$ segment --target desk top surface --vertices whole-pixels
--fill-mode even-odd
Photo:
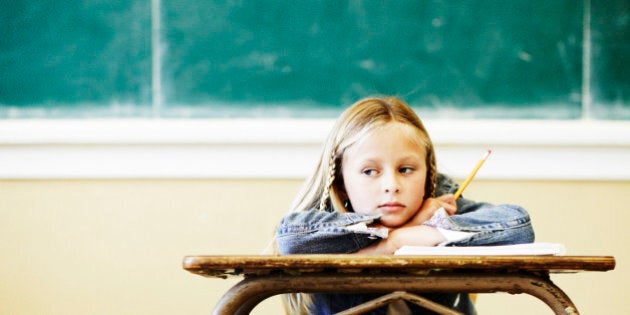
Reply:
[[[251,274],[265,274],[275,271],[290,273],[319,272],[326,270],[338,272],[354,272],[364,270],[406,272],[416,272],[420,270],[484,270],[563,272],[594,271],[607,271],[615,268],[615,259],[611,256],[465,256],[404,256],[380,255],[327,254],[322,255],[288,255],[284,256],[262,255],[212,255],[186,256],[183,261],[183,268],[191,273],[211,277],[225,277],[230,275]]]

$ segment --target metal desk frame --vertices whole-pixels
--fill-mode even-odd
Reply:
[[[543,301],[557,314],[579,314],[577,308],[567,295],[551,281],[549,274],[585,271],[606,271],[614,269],[615,261],[612,256],[393,256],[329,255],[290,255],[286,256],[189,256],[184,258],[183,265],[185,270],[198,275],[223,278],[236,275],[245,275],[244,279],[226,292],[216,305],[213,314],[249,314],[254,307],[267,298],[279,294],[295,292],[315,293],[320,292],[371,293],[380,292],[384,294],[395,292],[458,292],[481,293],[506,292],[512,294],[529,294]]]

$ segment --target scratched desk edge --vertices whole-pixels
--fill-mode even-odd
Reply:
[[[265,273],[273,271],[298,272],[320,271],[325,269],[341,271],[349,271],[370,269],[375,270],[406,270],[417,269],[431,270],[440,269],[463,270],[495,270],[500,269],[526,271],[543,271],[553,273],[560,273],[584,271],[608,271],[614,269],[616,263],[613,256],[503,256],[404,256],[376,255],[327,254],[323,255],[287,255],[283,256],[265,255],[208,255],[186,256],[183,261],[183,268],[191,273],[209,277],[225,278],[233,275],[237,276],[246,273]]]

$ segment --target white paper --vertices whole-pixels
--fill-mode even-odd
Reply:
[[[416,255],[439,256],[446,256],[450,255],[455,256],[460,255],[465,256],[469,255],[473,256],[522,255],[564,255],[566,252],[565,245],[556,243],[530,243],[528,244],[490,246],[441,246],[435,247],[413,246],[403,246],[395,252],[395,255]]]

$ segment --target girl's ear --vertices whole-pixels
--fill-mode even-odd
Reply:
[[[343,201],[349,200],[348,194],[346,192],[345,187],[341,186],[343,187],[340,187],[338,194],[339,195],[339,199]]]
[[[344,207],[345,207],[345,210],[349,212],[353,212],[352,206],[350,202],[349,198],[344,186],[343,185],[339,185],[341,186],[338,192],[338,196],[340,201],[342,202]]]
[[[343,201],[349,199],[345,187],[345,185],[342,172],[340,170],[336,178],[337,182],[335,184],[336,186],[339,199]]]
[[[349,204],[349,198],[346,190],[345,187],[343,179],[341,178],[342,177],[338,178],[338,182],[335,183],[335,189],[336,195],[338,202],[341,202],[346,208],[346,210],[350,211],[346,205],[347,204]]]

